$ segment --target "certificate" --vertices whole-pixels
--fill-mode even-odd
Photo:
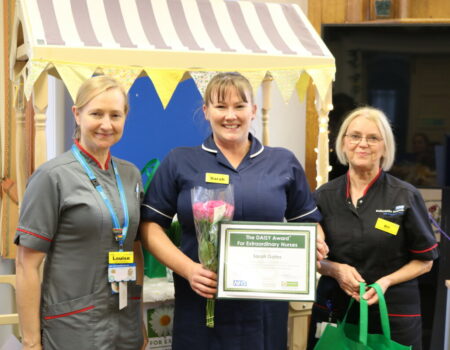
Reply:
[[[276,223],[254,222],[225,222],[220,224],[218,282],[218,298],[279,300],[298,301],[311,301],[315,300],[316,280],[316,245],[317,223]]]

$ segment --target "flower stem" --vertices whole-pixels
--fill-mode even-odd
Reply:
[[[214,315],[215,299],[207,299],[206,312],[206,326],[210,328],[214,328]]]

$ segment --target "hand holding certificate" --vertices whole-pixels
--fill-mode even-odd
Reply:
[[[315,296],[316,250],[316,238],[317,224],[309,223],[272,223],[228,222],[220,224],[220,240],[218,282],[218,298],[255,299],[302,301],[314,300]]]

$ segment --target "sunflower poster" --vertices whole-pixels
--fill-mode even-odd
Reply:
[[[149,342],[148,343],[147,349],[151,350],[155,349],[162,350],[171,350],[173,317],[174,308],[174,304],[164,304],[158,306],[147,309],[146,313],[147,315],[147,326]]]

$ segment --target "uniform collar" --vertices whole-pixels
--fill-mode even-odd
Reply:
[[[100,164],[98,160],[85,149],[82,147],[78,141],[79,140],[74,139],[74,142],[77,147],[82,153],[84,156],[91,160],[101,169],[103,169]],[[105,164],[105,170],[108,170],[109,166],[109,161],[110,163],[111,156],[110,152],[108,152],[108,156],[106,161]]]
[[[363,193],[363,197],[366,195],[369,190],[377,181],[381,176],[383,173],[382,168],[380,168],[378,173],[365,188]],[[350,192],[351,188],[349,170],[346,175],[346,198],[349,198],[351,194]]]
[[[249,158],[253,158],[259,155],[263,152],[264,148],[264,147],[256,137],[254,137],[250,132],[248,137],[251,143],[251,149],[250,147]],[[202,149],[208,152],[218,154],[219,150],[213,139],[213,135],[212,134],[203,142],[202,147]]]

